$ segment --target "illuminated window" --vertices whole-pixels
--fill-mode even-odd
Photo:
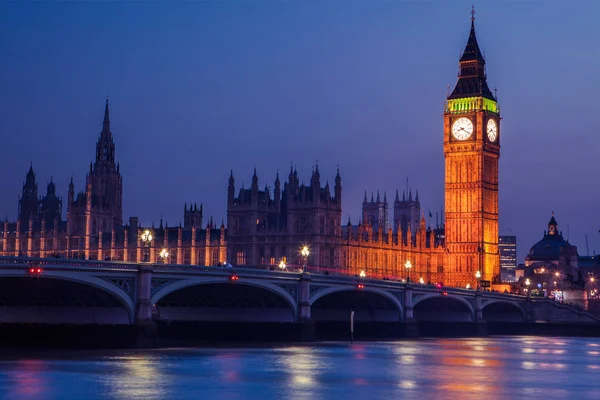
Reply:
[[[236,255],[236,264],[239,265],[246,265],[246,256],[244,251],[238,251]]]

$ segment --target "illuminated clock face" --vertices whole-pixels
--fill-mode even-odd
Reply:
[[[458,119],[453,123],[452,128],[452,134],[455,139],[460,140],[466,140],[472,135],[473,131],[473,124],[471,120],[465,117],[463,117]]]
[[[487,134],[488,138],[491,142],[495,142],[498,136],[498,129],[496,121],[493,119],[489,119],[487,123]]]

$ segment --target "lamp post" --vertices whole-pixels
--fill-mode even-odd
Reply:
[[[411,281],[410,277],[411,277],[410,271],[412,267],[412,264],[410,260],[407,260],[405,264],[405,267],[407,270],[408,275],[407,282],[409,282]]]
[[[359,273],[360,278],[365,278],[366,276],[366,274],[364,270],[361,270],[360,275]]]
[[[281,269],[282,271],[285,270],[286,266],[286,262],[285,264],[284,260],[281,260],[279,264],[280,271]]]
[[[529,278],[527,278],[525,282],[525,283],[527,287],[527,296],[529,299],[530,295],[529,287],[531,283]]]
[[[165,248],[163,248],[159,254],[159,256],[164,264],[166,264],[168,263],[168,259],[170,255],[168,250]]]
[[[303,258],[303,267],[302,272],[304,272],[306,270],[307,266],[307,260],[310,253],[308,246],[304,245],[301,250],[301,254]]]
[[[478,270],[475,275],[477,282],[477,286],[476,290],[480,290],[480,286],[481,272]]]
[[[149,262],[149,248],[153,238],[151,231],[146,229],[142,234],[141,237],[145,251],[144,252],[144,260],[145,262]]]

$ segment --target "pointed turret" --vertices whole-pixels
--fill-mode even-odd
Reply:
[[[256,185],[256,188],[258,188],[258,179],[256,169],[255,167],[254,170],[252,178],[252,187],[253,189]]]
[[[368,203],[367,196],[367,192],[365,189],[364,196],[363,204],[367,204]]]
[[[377,191],[377,195],[376,200],[378,204],[380,201],[380,193],[378,189]]]
[[[35,173],[32,167],[32,162],[30,162],[30,167],[26,176],[26,180],[25,185],[29,185],[32,186],[36,184],[35,179]]]
[[[396,189],[395,202],[399,202],[399,193],[398,189]]]
[[[384,191],[384,197],[383,202],[386,203],[387,203],[387,193],[388,192]]]
[[[335,197],[335,201],[341,206],[342,187],[341,186],[341,178],[339,170],[339,166],[337,169],[337,173],[335,179],[335,185],[334,189],[335,193],[334,192]]]
[[[550,220],[548,224],[548,235],[554,235],[558,233],[558,224],[554,216],[554,211],[552,211],[552,215]]]
[[[406,201],[405,195],[405,191],[403,191],[402,200],[402,202]]]
[[[419,202],[419,194],[417,189],[416,194],[415,201],[418,202]]]
[[[104,115],[102,133],[105,134],[110,134],[110,124],[109,113],[108,96],[107,96],[105,104],[105,108]]]
[[[55,185],[53,181],[53,177],[51,177],[51,179],[47,186],[47,196],[51,196],[55,195],[55,191],[56,191]]]
[[[412,189],[410,189],[409,194],[409,196],[408,201],[412,201]]]
[[[230,174],[230,176],[228,182],[228,202],[230,205],[234,203],[233,202],[235,197],[235,180],[233,176],[233,172],[231,169]]]

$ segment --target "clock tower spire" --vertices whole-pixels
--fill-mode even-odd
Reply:
[[[454,89],[447,97],[444,113],[445,196],[445,213],[446,219],[445,232],[447,253],[445,271],[450,285],[461,286],[476,283],[475,275],[477,271],[481,272],[483,280],[493,280],[499,275],[498,228],[498,163],[500,152],[500,115],[497,100],[488,87],[485,69],[485,60],[480,50],[475,33],[474,10],[472,10],[470,34],[464,51],[459,61],[459,76]]]

